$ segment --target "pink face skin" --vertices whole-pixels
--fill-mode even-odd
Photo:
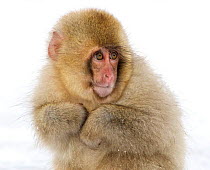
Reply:
[[[117,70],[119,59],[119,54],[115,51],[111,51],[105,48],[102,48],[97,50],[93,53],[91,63],[93,75],[93,89],[96,94],[101,97],[105,97],[111,94],[115,86],[115,85],[117,78]]]

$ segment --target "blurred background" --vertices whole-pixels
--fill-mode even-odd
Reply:
[[[39,73],[39,71],[46,62],[47,54],[47,44],[48,34],[51,30],[53,26],[60,17],[68,12],[84,8],[97,8],[104,9],[113,14],[121,21],[130,39],[130,43],[137,54],[145,56],[155,71],[163,77],[163,79],[175,94],[183,110],[183,122],[186,133],[187,148],[186,165],[186,170],[208,170],[210,166],[210,105],[209,101],[210,95],[210,3],[208,0],[128,0],[124,1],[120,0],[53,0],[9,0],[0,2],[0,114],[0,170],[42,170],[51,169],[51,154],[46,150],[37,146],[32,127],[30,98]]]

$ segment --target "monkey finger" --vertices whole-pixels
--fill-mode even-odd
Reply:
[[[91,132],[87,132],[87,134],[84,130],[82,133],[81,131],[80,137],[80,141],[91,149],[95,149],[94,150],[99,148],[100,147],[102,143],[102,139],[99,138],[99,136],[91,134]]]
[[[93,141],[91,141],[87,139],[83,138],[82,140],[81,138],[82,143],[89,147],[90,149],[94,150],[99,149],[100,146],[102,142],[102,140],[98,139],[97,139]]]

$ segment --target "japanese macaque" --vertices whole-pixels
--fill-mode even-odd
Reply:
[[[61,18],[52,31],[48,49],[48,63],[44,68],[38,85],[34,94],[33,105],[34,109],[33,114],[34,125],[40,141],[50,148],[54,154],[53,166],[55,170],[162,170],[179,170],[183,169],[184,163],[184,148],[183,131],[181,123],[181,112],[172,94],[150,68],[143,58],[136,55],[133,51],[128,42],[127,37],[119,21],[110,14],[101,10],[89,9],[69,13]]]

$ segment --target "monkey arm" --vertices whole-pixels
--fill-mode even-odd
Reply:
[[[42,140],[50,146],[54,147],[58,148],[60,145],[63,149],[69,142],[69,138],[74,135],[77,135],[81,127],[84,123],[85,122],[87,113],[85,108],[82,105],[78,104],[73,104],[69,103],[65,103],[47,104],[39,108],[35,109],[33,116],[35,124],[38,134]]]
[[[172,123],[175,121],[169,120],[171,116],[167,116],[163,117],[164,114],[159,111],[149,108],[145,109],[141,108],[132,108],[124,106],[117,105],[113,105],[105,104],[100,107],[92,112],[83,127],[80,136],[82,141],[91,148],[92,148],[103,147],[103,143],[106,148],[110,148],[111,151],[119,151],[137,153],[143,153],[145,154],[150,153],[154,153],[163,150],[174,142],[174,133],[176,133],[176,126]]]

